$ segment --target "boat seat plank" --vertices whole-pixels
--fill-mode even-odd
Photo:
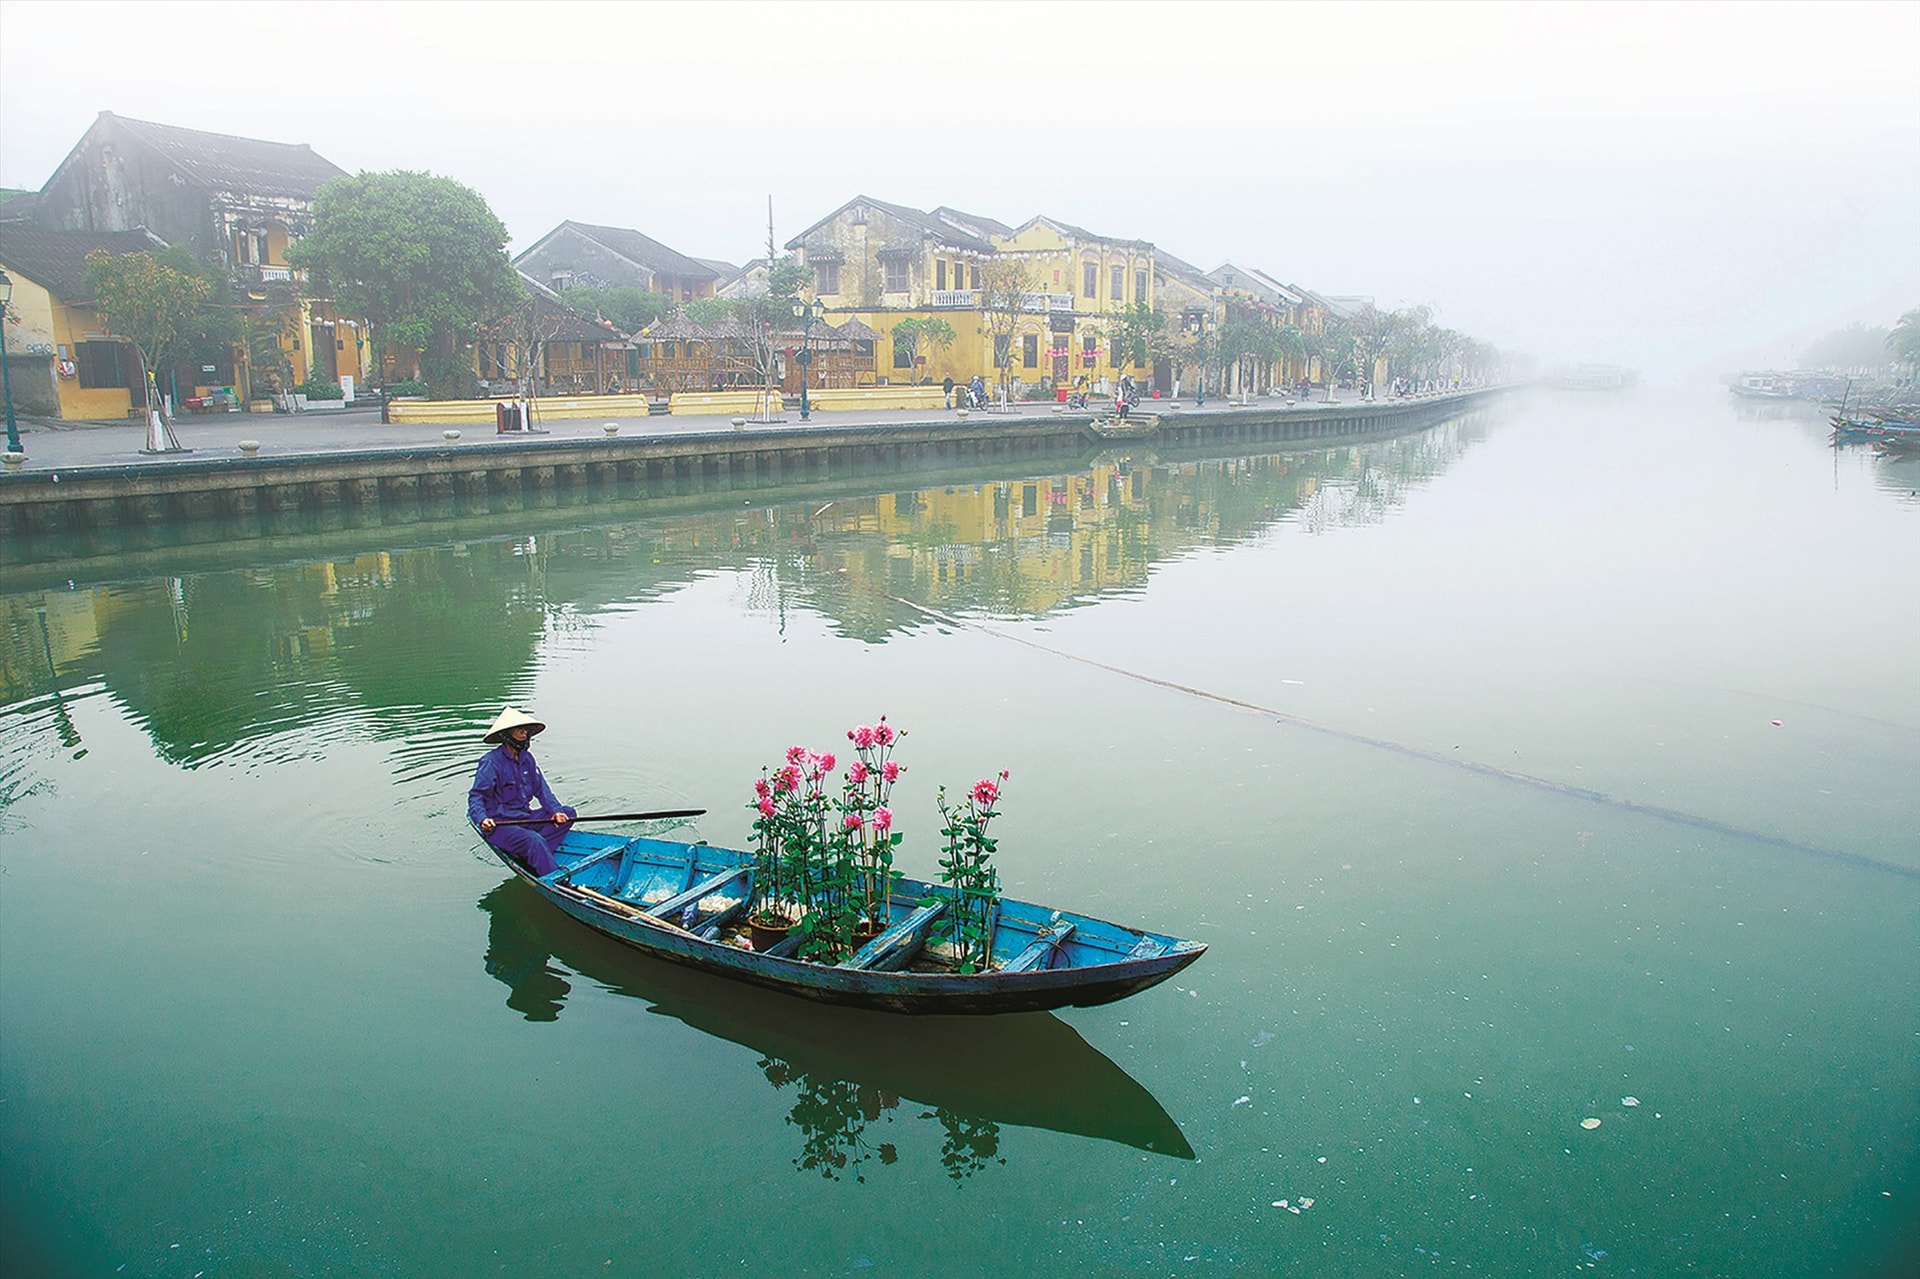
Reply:
[[[1037,939],[997,971],[1004,973],[1017,973],[1046,968],[1050,963],[1053,952],[1070,938],[1075,931],[1076,925],[1070,921],[1043,930]]]
[[[584,869],[623,854],[636,840],[629,840],[624,843],[605,848],[565,867],[561,867],[543,877],[541,882],[549,884],[565,883],[575,874]]]
[[[920,906],[900,922],[875,937],[853,956],[838,966],[858,970],[886,970],[906,963],[925,944],[926,934],[932,923],[946,908],[947,902],[939,901]]]
[[[677,895],[647,907],[646,912],[658,918],[675,917],[688,906],[696,903],[706,896],[727,886],[733,881],[749,874],[752,867],[745,865],[729,868],[689,888]]]

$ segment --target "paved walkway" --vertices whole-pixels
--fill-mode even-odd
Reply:
[[[491,425],[383,424],[377,406],[296,414],[249,414],[188,415],[175,420],[174,433],[191,453],[147,454],[145,427],[134,421],[76,422],[31,418],[17,419],[28,470],[61,470],[92,466],[125,466],[160,460],[237,455],[240,440],[259,441],[261,457],[445,445],[444,430],[458,429],[462,444],[512,444],[565,438],[603,438],[607,422],[618,424],[620,438],[647,438],[730,430],[730,416],[664,416],[548,421],[543,434],[498,435]],[[801,423],[797,408],[789,407],[781,424],[748,424],[747,432],[869,424],[921,424],[958,420],[952,410],[892,410],[853,412],[815,412],[810,423]],[[975,414],[993,422],[1052,419],[1054,403],[1022,402],[1010,413]],[[1237,402],[1210,401],[1200,409],[1189,399],[1180,402],[1180,414],[1213,414],[1243,407]],[[1287,406],[1277,396],[1254,399],[1251,407],[1279,410]],[[1148,401],[1138,410],[1147,414],[1165,407],[1165,402]],[[1296,411],[1328,407],[1323,400],[1296,405]],[[1351,393],[1337,405],[1358,403]]]

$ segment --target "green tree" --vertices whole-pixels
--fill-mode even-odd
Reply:
[[[1028,319],[1029,296],[1038,292],[1038,274],[1027,258],[996,256],[988,261],[981,270],[980,302],[986,335],[990,338],[991,355],[1003,403],[1011,400],[1011,371],[1015,355],[1015,341],[1031,323]]]
[[[1920,308],[1915,308],[1903,314],[1898,322],[1887,335],[1886,345],[1898,362],[1913,368],[1920,365]]]
[[[463,340],[479,325],[512,309],[524,294],[504,252],[507,230],[479,194],[451,179],[422,172],[397,170],[336,178],[323,185],[315,198],[313,231],[289,250],[289,261],[313,273],[315,290],[332,295],[346,310],[366,316],[390,341],[420,352],[422,373],[434,395],[457,397],[469,393],[473,378],[462,351]]]
[[[630,286],[601,287],[576,285],[564,291],[563,301],[570,308],[584,315],[595,316],[611,321],[622,334],[632,334],[668,315],[673,309],[673,301],[665,295]]]
[[[1218,334],[1218,354],[1223,363],[1240,369],[1243,401],[1251,395],[1258,368],[1263,364],[1271,364],[1279,358],[1280,350],[1275,329],[1257,317],[1244,315],[1232,318],[1222,325]]]
[[[1304,367],[1309,353],[1307,343],[1300,329],[1292,325],[1287,325],[1276,331],[1275,342],[1278,359],[1287,361],[1290,366],[1285,375],[1290,379],[1292,375],[1292,367]]]
[[[1856,323],[1845,328],[1827,333],[1812,343],[1799,354],[1798,361],[1801,367],[1811,369],[1841,369],[1874,368],[1887,362],[1891,333],[1887,328]]]
[[[953,345],[957,335],[949,322],[940,316],[910,316],[894,325],[891,334],[896,350],[906,354],[909,368],[915,371],[918,380],[918,371],[923,362],[927,367],[926,378],[930,379],[932,362],[940,353]]]
[[[1109,313],[1106,324],[1106,330],[1111,344],[1112,362],[1116,368],[1146,366],[1151,355],[1156,353],[1157,343],[1165,328],[1165,316],[1144,303],[1136,302]]]
[[[130,341],[143,363],[141,379],[146,403],[153,408],[159,404],[154,383],[155,370],[168,366],[183,338],[195,332],[203,306],[213,291],[209,281],[198,274],[166,265],[148,251],[114,255],[96,249],[85,256],[87,281],[94,295],[94,308],[107,330]]]

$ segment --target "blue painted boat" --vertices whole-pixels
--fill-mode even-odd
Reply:
[[[936,929],[941,905],[921,905],[942,890],[914,879],[901,879],[892,897],[890,925],[856,954],[834,965],[793,958],[797,937],[760,952],[745,946],[744,917],[751,895],[752,855],[738,850],[574,829],[556,854],[556,869],[542,878],[502,855],[502,862],[573,918],[650,955],[732,979],[827,1003],[915,1014],[986,1014],[1041,1011],[1109,1003],[1152,987],[1196,961],[1206,945],[1011,899],[1001,898],[984,971],[959,975],[941,963],[943,942]]]
[[[647,957],[554,911],[521,877],[500,881],[478,903],[490,920],[485,971],[509,988],[508,1005],[534,1021],[558,1018],[570,989],[563,972],[612,994],[643,1000],[649,1010],[752,1050],[775,1091],[801,1079],[879,1091],[964,1120],[1045,1130],[1113,1142],[1185,1160],[1195,1155],[1179,1126],[1144,1084],[1054,1013],[1013,1014],[988,1018],[923,1016],[904,1019],[884,1012],[819,1005]],[[788,1122],[807,1129],[819,1118],[798,1106]]]

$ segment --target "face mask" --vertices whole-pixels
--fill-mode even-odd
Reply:
[[[506,736],[506,743],[517,751],[524,751],[529,747],[531,733],[524,729],[517,729],[509,732]]]

